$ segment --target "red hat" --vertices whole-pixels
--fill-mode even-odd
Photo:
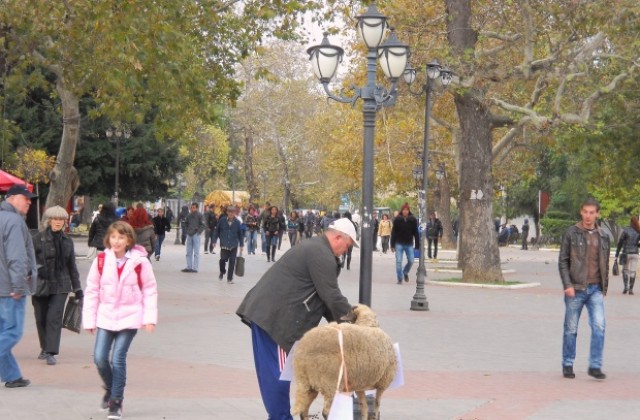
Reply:
[[[410,212],[410,208],[408,202],[405,202],[403,206],[401,208],[401,212],[405,209],[409,210]]]

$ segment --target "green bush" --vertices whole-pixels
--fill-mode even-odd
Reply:
[[[570,214],[566,212],[558,210],[551,210],[553,211],[548,211],[544,216],[545,218],[563,220],[573,220],[574,217]]]
[[[541,236],[552,239],[552,243],[560,243],[562,237],[564,233],[568,228],[576,223],[576,220],[556,219],[545,217],[540,220],[540,224],[542,228]]]

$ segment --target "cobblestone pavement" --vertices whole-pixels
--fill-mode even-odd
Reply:
[[[408,310],[415,291],[415,265],[409,283],[396,286],[393,254],[374,254],[373,304],[383,327],[401,347],[405,372],[405,387],[388,391],[382,401],[381,419],[640,419],[640,359],[635,355],[640,347],[640,296],[621,295],[621,277],[613,277],[606,302],[607,332],[603,369],[609,377],[603,382],[587,377],[589,332],[585,313],[579,330],[575,380],[562,379],[560,364],[562,324],[564,307],[557,269],[557,252],[549,250],[531,251],[500,248],[507,279],[540,283],[539,287],[515,290],[499,290],[428,285],[426,289],[430,311],[416,312]],[[159,325],[154,335],[140,331],[130,348],[124,416],[128,419],[186,419],[263,420],[267,417],[260,399],[251,352],[250,331],[234,313],[241,299],[269,266],[262,254],[247,256],[246,275],[231,286],[217,279],[218,254],[200,254],[200,273],[194,274],[179,272],[185,265],[184,246],[173,244],[173,231],[165,242],[161,261],[152,263],[159,283],[160,303]],[[32,379],[32,386],[22,389],[0,388],[0,420],[103,419],[107,415],[98,409],[102,391],[92,359],[93,336],[86,333],[77,335],[64,330],[57,366],[48,366],[37,358],[39,348],[31,308],[28,304],[24,337],[15,350],[25,377]],[[354,250],[353,270],[343,272],[339,280],[344,293],[354,303],[358,296],[358,250]],[[428,262],[429,279],[456,277],[455,273],[433,272],[437,267],[452,266],[453,252],[441,251],[441,262]],[[84,281],[91,261],[79,259],[78,264]],[[76,240],[77,254],[86,254],[88,249],[81,238]],[[318,400],[311,409],[316,415],[322,408]]]

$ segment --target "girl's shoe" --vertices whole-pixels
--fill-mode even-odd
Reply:
[[[109,403],[109,412],[107,418],[110,419],[114,420],[121,419],[122,417],[122,400],[110,400]]]

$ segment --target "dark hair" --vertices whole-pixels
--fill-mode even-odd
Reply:
[[[595,206],[597,211],[599,212],[600,210],[600,205],[598,201],[595,198],[591,197],[587,197],[582,203],[580,207],[581,211],[584,207],[589,206]]]
[[[383,220],[386,216],[387,220],[389,219],[389,215],[387,213],[383,213],[382,216]]]
[[[194,202],[192,202],[191,205],[192,208],[194,206],[199,207],[198,203]]]

